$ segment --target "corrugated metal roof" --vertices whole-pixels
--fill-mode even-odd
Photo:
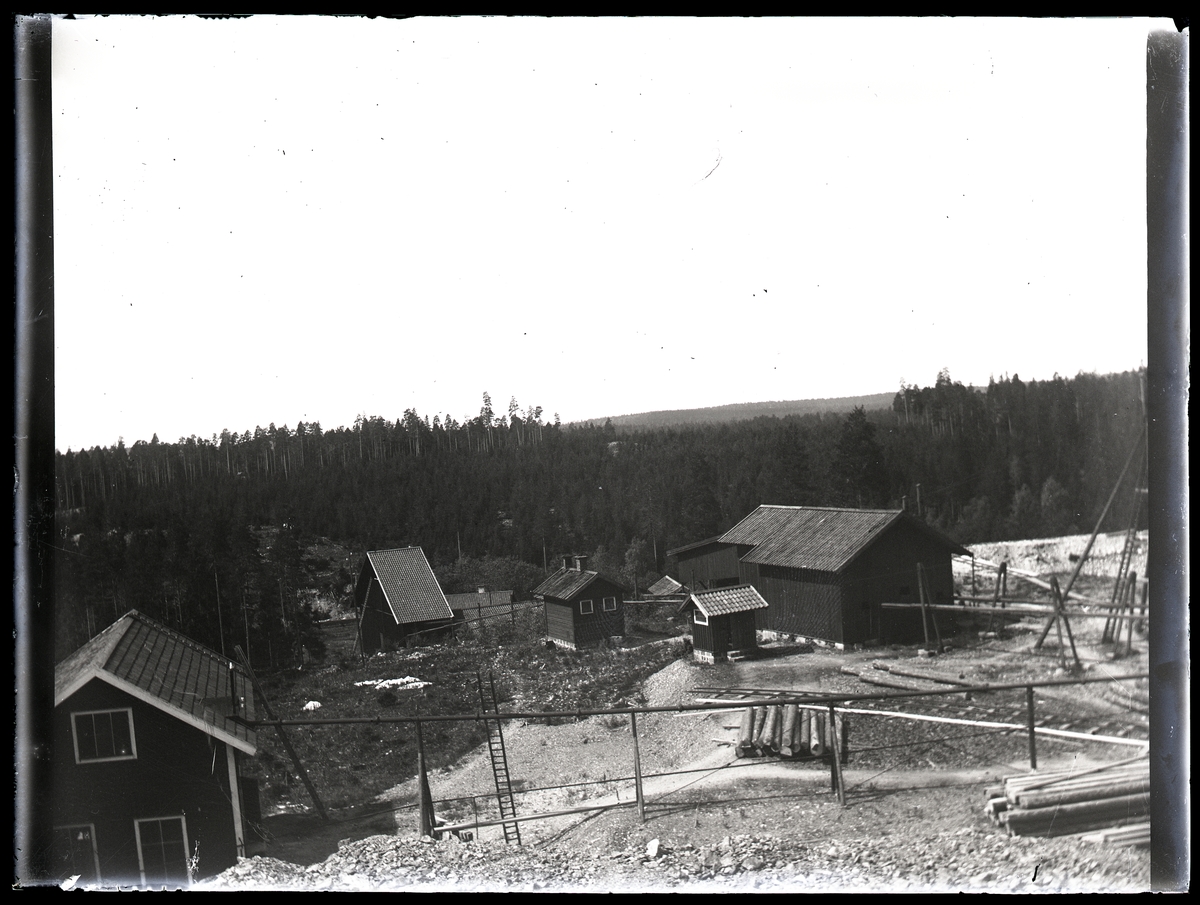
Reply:
[[[421,547],[408,547],[392,550],[367,552],[367,560],[379,581],[397,624],[453,619],[453,614]]]
[[[768,604],[751,584],[693,592],[682,609],[694,603],[706,616],[710,617],[767,608]]]
[[[550,597],[560,600],[568,600],[581,592],[598,577],[598,573],[594,571],[567,569],[560,569],[550,576],[534,589],[533,594],[542,597]]]
[[[248,720],[254,720],[253,696],[246,674],[231,661],[138,612],[132,610],[57,665],[55,673],[55,707],[95,678],[102,680],[252,755],[256,747],[255,732],[233,718],[235,699],[243,708],[236,714]]]

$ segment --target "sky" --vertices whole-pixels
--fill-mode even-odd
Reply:
[[[893,392],[903,383],[931,386],[942,368],[967,385],[1018,373],[1024,380],[1138,369],[1146,361],[1145,40],[1169,20],[332,18],[263,16],[240,20],[116,16],[56,21],[53,29],[56,445],[59,450],[237,431],[318,421],[326,429],[352,424],[356,416],[476,416],[486,390],[500,413],[512,399],[566,422],[656,410]]]

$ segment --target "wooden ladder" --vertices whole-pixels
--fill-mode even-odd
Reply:
[[[490,757],[495,782],[501,820],[506,820],[517,817],[508,767],[500,719],[486,719],[486,715],[490,713],[498,714],[494,677],[491,673],[485,684],[481,673],[477,672],[481,709],[485,717],[485,727],[487,732]],[[521,844],[519,824],[515,822],[504,822],[503,829],[505,843]]]

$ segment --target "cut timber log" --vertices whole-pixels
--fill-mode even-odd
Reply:
[[[800,752],[803,756],[811,753],[812,719],[812,712],[806,709],[801,711]]]
[[[798,705],[792,704],[784,708],[781,733],[782,741],[779,749],[781,756],[792,757],[795,751],[795,728],[799,713]]]
[[[774,743],[775,732],[778,719],[778,706],[771,705],[764,708],[766,712],[762,731],[756,742],[757,747],[765,751],[771,750]]]
[[[818,757],[823,755],[826,751],[825,740],[826,733],[825,728],[826,719],[824,715],[819,713],[814,713],[812,717],[809,747],[811,754]]]
[[[1122,796],[1093,801],[1024,810],[1009,810],[1001,814],[1001,822],[1006,825],[1011,835],[1064,835],[1109,826],[1119,821],[1140,819],[1149,815],[1150,795],[1146,793]]]
[[[1103,784],[1094,784],[1073,788],[1051,791],[1041,791],[1018,793],[1016,802],[1021,808],[1031,809],[1140,794],[1148,791],[1147,782],[1141,779]]]

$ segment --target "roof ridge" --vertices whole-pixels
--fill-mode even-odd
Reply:
[[[854,512],[896,513],[906,511],[901,509],[821,506],[809,506],[774,504],[760,504],[759,508],[819,511]]]
[[[201,653],[216,659],[233,663],[232,658],[218,652],[183,633],[151,617],[136,610],[131,610],[121,618],[128,616],[141,621],[150,627],[164,634],[178,639],[186,645]]]

